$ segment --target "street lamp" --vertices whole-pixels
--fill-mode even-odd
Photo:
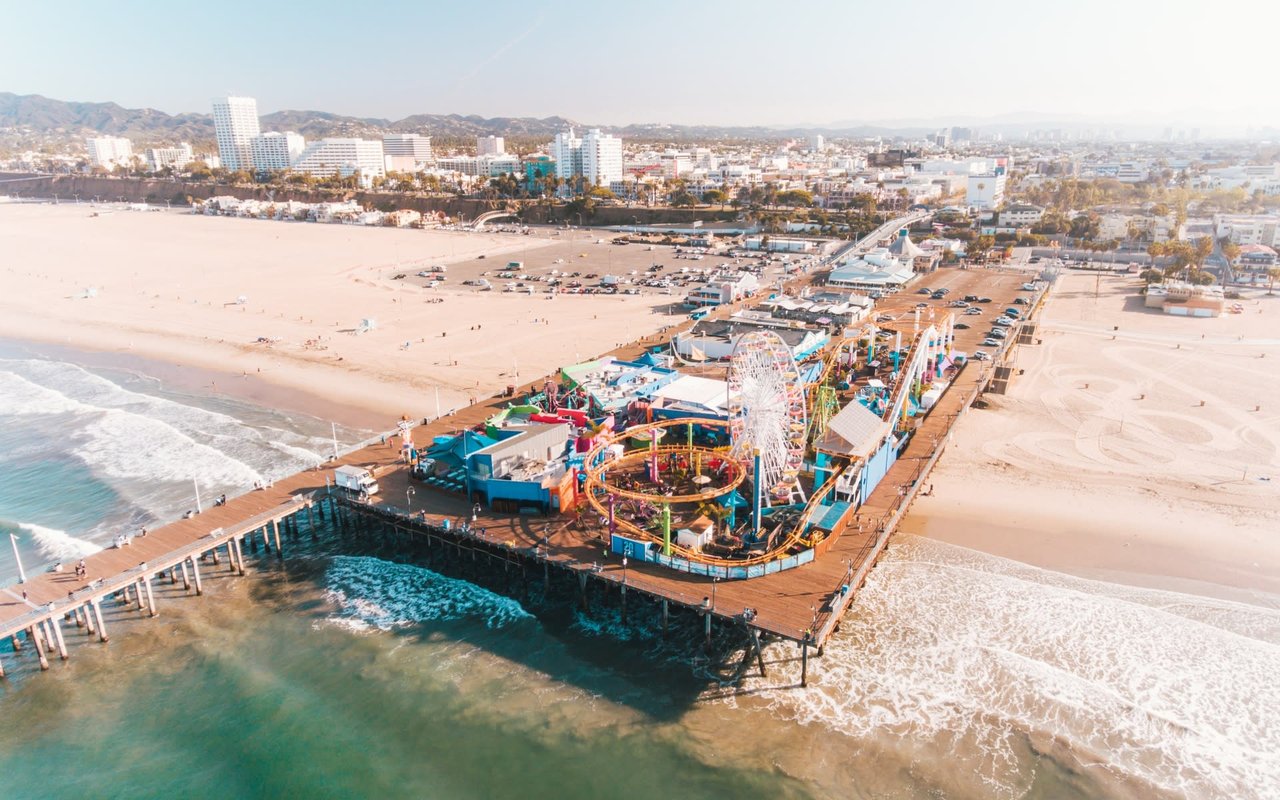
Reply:
[[[25,584],[26,582],[26,576],[22,564],[17,543],[17,535],[10,533],[10,537],[13,550],[18,569],[20,583]]]
[[[716,587],[719,580],[719,577],[713,577],[712,582],[711,609],[714,610],[715,604]]]
[[[628,560],[626,555],[624,553],[622,560],[623,575],[622,578],[622,584],[625,588],[627,581],[627,570]]]
[[[412,497],[416,492],[415,488],[411,486],[406,486],[406,504],[410,516],[412,516]]]

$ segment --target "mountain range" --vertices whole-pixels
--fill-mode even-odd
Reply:
[[[314,110],[283,110],[260,116],[262,130],[293,130],[311,139],[332,136],[377,138],[386,133],[415,132],[442,138],[491,135],[550,138],[567,127],[596,127],[638,141],[774,140],[820,134],[830,138],[849,137],[918,138],[950,125],[964,125],[1018,139],[1035,129],[1116,131],[1124,138],[1154,138],[1161,134],[1160,126],[1150,121],[1143,125],[1106,120],[1026,112],[986,118],[964,117],[951,120],[906,119],[871,125],[848,120],[825,124],[804,123],[782,126],[681,125],[650,123],[621,126],[587,125],[561,116],[486,118],[474,115],[417,114],[397,120],[355,117]],[[140,144],[214,141],[212,114],[184,113],[171,115],[151,108],[129,109],[112,102],[69,102],[44,97],[0,92],[0,128],[55,138],[79,137],[93,133],[126,136]]]
[[[776,139],[819,133],[837,136],[875,136],[916,135],[928,132],[925,128],[899,129],[862,125],[836,129],[819,126],[793,126],[785,127],[643,124],[620,126],[589,126],[560,116],[486,118],[473,115],[417,114],[397,120],[355,117],[314,110],[283,110],[260,116],[262,130],[293,130],[309,138],[332,136],[378,137],[385,133],[414,132],[440,137],[469,137],[486,135],[551,137],[568,127],[597,127],[629,138],[651,140]],[[173,115],[151,108],[129,109],[112,102],[71,102],[43,97],[0,92],[0,129],[19,128],[36,134],[78,136],[93,133],[124,136],[144,142],[213,141],[214,132],[211,114],[185,113]]]

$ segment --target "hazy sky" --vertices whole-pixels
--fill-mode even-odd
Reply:
[[[307,109],[394,119],[418,112],[516,116],[559,115],[594,123],[816,124],[998,116],[1024,112],[1136,122],[1174,122],[1207,126],[1274,124],[1280,116],[1272,97],[1277,71],[1269,42],[1280,25],[1280,4],[1272,0],[1021,0],[673,1],[383,2],[372,0],[289,2],[52,2],[0,0],[0,91],[207,113],[213,96],[235,92],[258,98],[260,110]]]

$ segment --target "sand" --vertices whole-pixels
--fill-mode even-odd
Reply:
[[[109,212],[84,205],[0,204],[0,336],[137,356],[227,374],[227,380],[258,379],[320,398],[312,413],[325,418],[325,403],[363,407],[384,418],[386,429],[402,414],[429,418],[445,412],[499,392],[509,384],[526,384],[576,360],[584,360],[685,318],[672,296],[556,296],[487,292],[460,285],[466,278],[501,269],[507,259],[552,262],[551,253],[571,258],[573,268],[605,273],[631,249],[597,244],[593,235],[571,243],[544,230],[539,236],[370,228],[197,216],[183,212]],[[429,288],[414,273],[432,264],[451,265],[445,287]],[[211,377],[211,390],[243,394]],[[364,318],[377,321],[373,331],[357,333]]]
[[[1061,280],[1043,314],[1042,345],[1021,348],[1016,365],[1024,371],[1005,396],[989,396],[992,408],[967,414],[931,478],[936,493],[917,502],[903,529],[1049,568],[1087,576],[1274,604],[1280,603],[1280,408],[1279,296],[1269,297],[1260,292],[1245,300],[1246,313],[1211,319],[1184,319],[1141,308],[1134,280],[1071,274]]]

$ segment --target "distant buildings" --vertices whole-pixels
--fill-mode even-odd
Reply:
[[[470,156],[460,155],[439,158],[436,163],[439,169],[471,176],[492,177],[512,173],[517,174],[521,172],[521,163],[519,158],[511,155],[481,156]]]
[[[127,165],[130,161],[133,154],[131,142],[127,138],[117,137],[94,137],[86,140],[86,144],[91,164],[96,167],[102,167],[109,170],[119,165]]]
[[[220,158],[223,167],[231,171],[252,169],[254,165],[252,140],[261,133],[258,120],[256,100],[252,98],[230,96],[213,100],[213,117]]]
[[[294,132],[267,132],[253,137],[251,141],[252,164],[258,172],[270,172],[290,169],[305,150],[306,144],[304,137]]]
[[[191,146],[185,142],[177,147],[155,148],[148,148],[145,152],[145,158],[151,171],[157,171],[167,168],[175,170],[180,170],[195,159]]]
[[[418,169],[420,165],[434,162],[434,156],[430,137],[411,133],[405,134],[391,134],[383,136],[382,143],[388,169],[410,172]]]
[[[353,138],[324,138],[307,146],[294,165],[293,169],[326,178],[335,174],[346,177],[358,172],[366,183],[374,177],[386,176],[382,142]]]
[[[477,138],[477,156],[493,156],[505,154],[505,143],[503,137],[495,136],[483,136]]]
[[[606,186],[623,178],[622,139],[603,133],[598,129],[590,129],[582,138],[578,138],[573,130],[569,130],[556,136],[550,147],[550,154],[556,165],[556,175],[565,180],[580,176],[585,177],[591,184]]]
[[[1004,201],[1006,182],[1006,175],[1002,174],[987,173],[968,176],[966,187],[966,206],[980,210],[994,210],[999,208]]]
[[[1225,238],[1239,245],[1259,245],[1273,246],[1280,245],[1280,216],[1268,215],[1216,214],[1213,219],[1214,237],[1220,239]]]

